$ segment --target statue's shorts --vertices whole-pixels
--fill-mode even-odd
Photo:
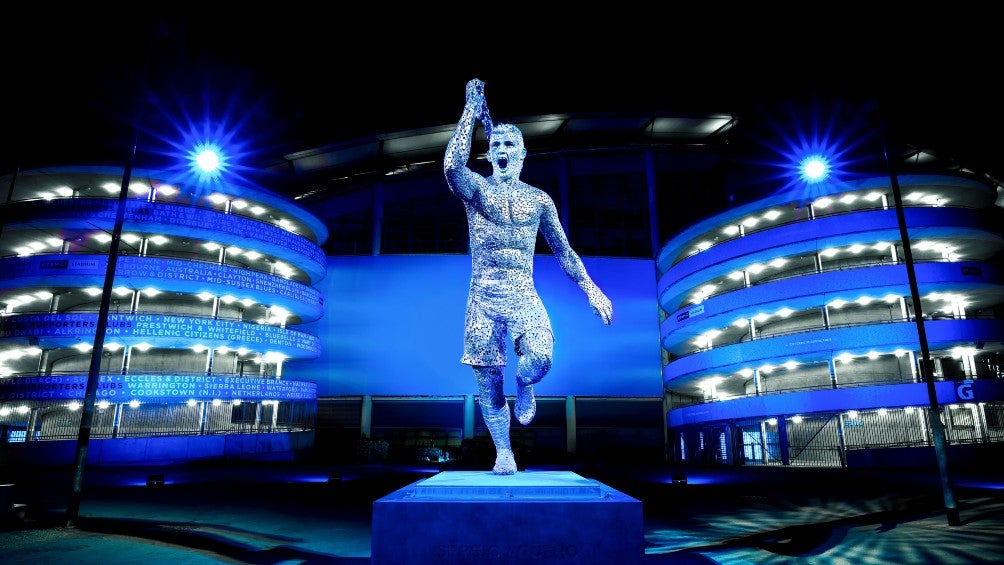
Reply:
[[[465,320],[464,353],[461,362],[472,366],[506,366],[506,339],[511,336],[517,354],[522,354],[521,343],[525,336],[538,334],[530,330],[542,330],[552,334],[551,322],[542,302],[536,293],[522,293],[514,296],[498,297],[487,297],[472,291],[468,298]]]

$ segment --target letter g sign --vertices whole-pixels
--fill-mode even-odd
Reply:
[[[972,380],[966,380],[959,384],[956,389],[957,397],[961,400],[973,400],[974,396],[973,387],[972,389],[973,384]]]

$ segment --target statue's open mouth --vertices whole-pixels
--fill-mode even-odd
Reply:
[[[498,159],[498,165],[500,169],[505,169],[507,166],[508,162],[508,158],[504,156],[500,156]]]

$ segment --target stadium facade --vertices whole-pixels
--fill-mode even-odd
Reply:
[[[935,404],[952,451],[981,454],[1001,444],[1004,408],[999,367],[1002,333],[1000,183],[917,147],[894,157],[899,174],[867,172],[813,185],[811,192],[783,180],[752,182],[735,116],[724,114],[549,114],[507,120],[521,128],[529,152],[521,179],[551,194],[570,242],[615,304],[614,324],[607,328],[590,318],[584,298],[565,287],[544,240],[538,240],[535,276],[556,328],[555,367],[538,389],[538,416],[530,426],[513,427],[513,442],[522,464],[612,460],[704,465],[860,466],[927,462],[934,452],[930,418]],[[475,382],[458,357],[469,263],[465,213],[443,183],[441,159],[453,125],[381,135],[289,154],[263,167],[275,182],[274,192],[244,185],[194,194],[175,180],[144,170],[127,204],[108,339],[101,373],[108,403],[94,430],[104,453],[148,450],[139,460],[187,460],[214,454],[284,456],[309,448],[340,460],[358,460],[362,450],[388,462],[483,456],[489,440],[476,410]],[[99,299],[86,293],[102,286],[110,232],[116,195],[100,188],[122,177],[113,169],[51,169],[9,176],[8,221],[3,228],[4,376],[0,378],[6,449],[36,458],[50,439],[72,446],[79,418],[69,409],[87,375],[87,340]],[[904,212],[921,308],[918,324],[897,213]],[[215,383],[190,398],[171,384]],[[919,368],[927,357],[933,378],[933,398]],[[26,398],[66,382],[58,397]],[[893,201],[893,182],[902,188],[902,208]],[[474,151],[486,148],[479,130]],[[873,171],[885,166],[877,153]]]
[[[319,339],[295,328],[322,315],[323,297],[311,286],[324,277],[326,264],[320,246],[328,232],[316,218],[284,197],[253,186],[215,183],[211,189],[193,179],[162,171],[134,170],[129,177],[116,167],[69,167],[23,171],[6,177],[5,221],[1,238],[0,301],[5,306],[0,323],[0,425],[6,456],[29,462],[70,462],[80,431],[88,379],[97,379],[87,461],[97,464],[157,463],[228,457],[284,458],[313,444],[317,384],[286,377],[284,362],[319,355]],[[93,352],[104,292],[108,310],[100,353]],[[105,284],[115,237],[118,247],[111,286]]]
[[[863,178],[850,182],[822,182],[808,199],[802,189],[777,194],[713,216],[682,231],[662,248],[659,257],[659,303],[667,314],[660,333],[668,357],[662,372],[666,388],[697,403],[675,405],[667,414],[672,446],[677,459],[727,464],[812,466],[915,465],[930,460],[936,433],[943,433],[949,445],[977,445],[1004,440],[1001,309],[1004,285],[996,261],[1004,244],[995,188],[971,176],[928,173]],[[901,189],[901,208],[910,237],[901,240],[893,182]],[[914,268],[917,296],[911,290],[909,268]]]

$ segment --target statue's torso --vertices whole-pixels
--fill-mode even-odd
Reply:
[[[485,290],[503,293],[532,289],[532,277],[533,259],[541,212],[537,189],[516,180],[512,186],[500,186],[489,180],[483,185],[476,198],[467,204],[467,210],[473,270],[472,275],[472,284]]]

